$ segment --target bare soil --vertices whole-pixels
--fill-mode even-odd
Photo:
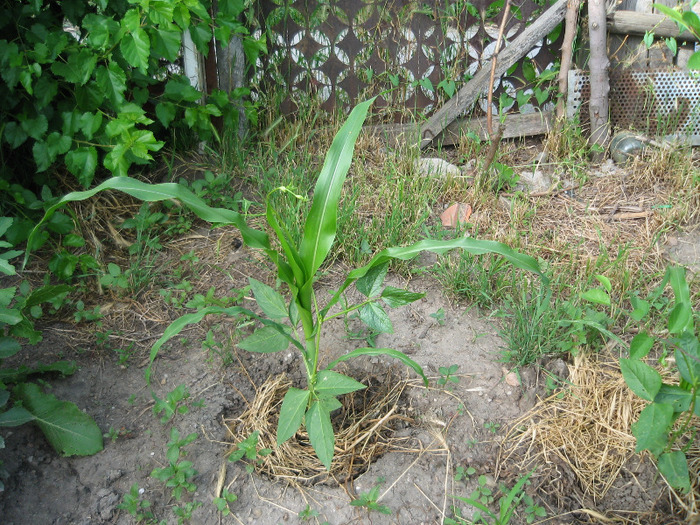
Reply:
[[[138,351],[121,367],[115,351],[95,345],[94,324],[57,322],[42,327],[44,342],[19,354],[29,362],[75,359],[81,368],[73,377],[53,379],[48,387],[57,397],[73,401],[95,419],[105,434],[105,450],[91,457],[57,457],[35,426],[1,430],[7,444],[0,457],[9,473],[0,500],[0,522],[6,525],[42,524],[132,524],[136,520],[117,506],[136,482],[156,519],[176,524],[175,506],[191,501],[201,502],[189,522],[197,524],[241,523],[252,524],[303,523],[299,513],[310,507],[319,514],[308,522],[339,524],[437,524],[454,515],[451,505],[458,505],[467,520],[475,509],[451,497],[471,495],[480,477],[499,500],[498,484],[512,487],[525,472],[514,458],[503,464],[499,453],[510,424],[546,395],[543,371],[547,368],[564,380],[568,374],[567,363],[558,359],[511,375],[500,362],[499,321],[482,316],[478,311],[446,300],[437,284],[427,275],[408,282],[392,275],[390,284],[428,293],[422,301],[391,312],[395,334],[379,336],[376,346],[400,349],[423,366],[432,379],[429,389],[390,359],[362,358],[346,369],[355,377],[405,377],[411,380],[401,404],[407,420],[396,429],[395,437],[403,439],[359,477],[340,486],[324,485],[305,486],[246,471],[244,463],[226,461],[232,444],[223,420],[237,417],[254,397],[257,388],[269,377],[283,372],[299,379],[301,363],[293,351],[253,356],[229,346],[224,358],[200,345],[208,328],[233,338],[236,327],[224,319],[211,319],[187,331],[157,356],[151,388],[143,380],[149,347],[181,310],[152,311],[145,300],[124,298],[113,303],[104,326],[117,317],[132,320],[113,341],[115,348],[135,341]],[[593,502],[581,489],[581,484],[566,465],[546,466],[547,478],[535,473],[526,491],[547,511],[548,523],[602,523],[608,511],[633,517],[658,509],[649,522],[673,521],[663,496],[665,489],[649,462],[631,455],[605,499]],[[185,448],[198,473],[193,480],[197,489],[177,502],[163,483],[150,476],[153,469],[165,466],[167,445],[173,427],[183,436],[196,431],[198,439]],[[243,282],[247,274],[260,278],[260,266],[246,249],[214,263],[206,260],[206,251],[213,252],[217,239],[199,245],[199,254],[207,268],[197,288],[205,290],[214,282],[220,295]],[[164,424],[153,414],[154,394],[161,398],[183,383],[190,392],[189,410]],[[324,342],[324,363],[367,342],[350,339],[341,319],[328,326]],[[392,510],[388,516],[350,505],[351,500],[375,486],[381,482],[379,502]],[[217,510],[212,501],[222,486],[239,497],[225,517]],[[448,389],[437,386],[438,368],[458,364],[459,382]],[[455,481],[459,467],[476,469],[472,476]],[[525,523],[526,515],[523,506],[511,523]],[[430,315],[441,308],[445,311],[444,325]]]

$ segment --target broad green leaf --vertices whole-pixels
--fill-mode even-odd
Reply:
[[[54,212],[68,202],[83,201],[105,190],[119,190],[143,201],[154,202],[176,199],[180,201],[189,209],[205,221],[216,224],[234,224],[241,232],[244,241],[249,247],[271,250],[268,237],[264,232],[250,228],[246,223],[242,215],[231,210],[211,207],[185,187],[175,183],[148,184],[129,177],[114,177],[87,191],[71,192],[63,197],[47,209],[43,218],[31,232],[28,242],[28,246],[33,246],[32,241],[39,233],[41,226],[52,216]],[[28,249],[24,261],[25,266],[29,256]]]
[[[603,275],[596,275],[595,277],[603,286],[605,290],[609,293],[611,293],[612,289],[610,279]]]
[[[330,413],[320,402],[314,402],[306,413],[306,427],[309,437],[312,446],[322,464],[329,470],[331,466],[334,453],[335,438],[330,417]]]
[[[93,136],[100,128],[103,121],[103,117],[101,112],[98,111],[94,113],[90,112],[86,112],[81,115],[78,120],[80,131],[84,134],[87,139],[91,140]]]
[[[14,427],[19,426],[34,420],[34,416],[29,411],[24,408],[15,406],[4,412],[0,413],[0,427]]]
[[[291,386],[285,395],[282,403],[277,430],[277,445],[281,445],[294,435],[300,427],[307,408],[310,394],[309,390],[300,390]]]
[[[69,53],[67,61],[57,60],[52,63],[51,68],[52,73],[63,78],[70,84],[84,85],[91,77],[97,62],[98,56],[88,49],[83,49],[78,52]]]
[[[700,342],[696,336],[687,331],[682,333],[680,337],[675,341],[676,347],[674,354],[679,373],[683,379],[692,385],[700,380]]]
[[[686,279],[686,272],[685,268],[677,266],[672,266],[667,269],[667,275],[675,297],[675,301],[678,303],[690,303],[690,291]]]
[[[644,450],[649,450],[653,455],[658,457],[664,449],[668,441],[668,436],[673,419],[673,406],[665,404],[652,403],[644,408],[640,414],[638,421],[632,425],[632,431],[637,440],[635,452],[638,453]]]
[[[654,403],[658,403],[671,405],[675,413],[683,412],[689,409],[690,407],[693,396],[692,392],[684,389],[677,385],[672,385],[662,384],[662,385],[658,393],[654,399]]]
[[[0,368],[0,382],[5,383],[17,383],[24,382],[29,376],[57,373],[66,376],[71,375],[77,371],[77,367],[74,361],[58,361],[47,365],[39,364],[31,368],[23,365],[16,369],[4,368]]]
[[[318,393],[329,396],[336,396],[352,392],[366,388],[365,385],[349,377],[331,370],[326,369],[318,373],[315,389]]]
[[[39,386],[32,383],[22,383],[13,390],[17,399],[21,400],[23,407],[32,414],[35,423],[39,426],[49,442],[56,451],[65,456],[79,455],[83,456],[95,454],[103,449],[102,432],[92,418],[83,412],[73,403],[58,400],[52,395],[44,393]]]
[[[47,138],[46,142],[49,154],[52,159],[55,159],[56,156],[64,154],[70,149],[72,142],[71,138],[67,136],[61,134],[57,132],[52,132]]]
[[[66,154],[65,159],[66,166],[71,173],[76,177],[78,181],[84,188],[89,187],[94,177],[98,162],[97,150],[92,146],[87,147],[81,147],[70,151]]]
[[[582,293],[581,294],[581,298],[588,301],[598,304],[608,306],[611,304],[609,295],[603,289],[595,288]]]
[[[162,101],[157,104],[155,111],[158,119],[166,129],[174,119],[177,113],[177,107],[172,102]]]
[[[47,170],[50,166],[54,159],[50,155],[47,143],[43,141],[38,141],[33,144],[32,151],[33,157],[36,164],[37,172],[42,172]]]
[[[16,273],[15,267],[6,260],[4,259],[0,259],[0,274],[9,275],[15,275]]]
[[[176,62],[179,56],[181,45],[181,33],[180,31],[158,28],[155,33],[155,37],[153,42],[154,50],[160,56],[171,62]]]
[[[682,14],[682,18],[685,23],[689,28],[694,35],[700,36],[700,19],[697,13],[692,10],[685,10]]]
[[[422,367],[403,353],[394,349],[384,348],[361,348],[350,352],[331,362],[326,368],[326,370],[330,370],[340,363],[361,356],[378,356],[385,355],[396,359],[400,361],[405,365],[414,370],[417,374],[421,376],[424,382],[425,386],[428,386],[428,380],[423,371]]]
[[[257,304],[270,319],[281,319],[288,317],[287,307],[283,297],[276,291],[269,286],[250,277],[249,282]]]
[[[687,459],[685,453],[681,451],[673,451],[661,454],[658,459],[658,470],[664,477],[671,487],[677,490],[681,490],[685,492],[690,491],[690,479]]]
[[[620,366],[624,380],[628,386],[635,394],[641,398],[652,402],[661,388],[662,380],[660,374],[655,370],[644,362],[634,359],[620,358]]]
[[[117,33],[119,29],[119,24],[110,17],[99,14],[89,13],[84,18],[82,24],[83,28],[88,31],[88,42],[94,47],[102,50],[107,48],[110,42],[111,35]]]
[[[325,260],[335,239],[336,232],[338,204],[343,184],[352,160],[355,143],[366,117],[368,109],[375,99],[371,99],[354,107],[347,120],[335,137],[326,157],[314,190],[313,203],[305,224],[302,242],[299,250],[307,278],[311,280]]]
[[[282,351],[287,349],[289,345],[289,339],[272,326],[265,326],[258,329],[251,335],[247,337],[238,343],[239,347],[247,351],[258,353],[272,353]]]
[[[385,310],[381,306],[374,302],[371,302],[360,308],[358,313],[361,320],[373,331],[381,333],[393,333],[393,326],[389,317]]]
[[[371,298],[380,293],[382,286],[388,270],[388,263],[379,265],[371,269],[355,283],[357,289],[367,298]]]
[[[199,52],[206,57],[209,51],[209,43],[212,38],[212,33],[207,23],[199,23],[201,24],[191,25],[189,29],[192,40]]]
[[[324,409],[331,413],[336,410],[341,409],[343,406],[341,402],[336,398],[332,396],[324,396],[322,395],[318,398]]]
[[[681,14],[677,11],[665,5],[655,3],[651,5],[658,11],[667,16],[673,20],[678,24],[679,28],[688,28]]]
[[[16,354],[21,350],[21,346],[19,342],[12,337],[2,336],[0,339],[0,359],[4,359]]]
[[[668,322],[668,329],[671,334],[678,334],[687,330],[692,326],[692,310],[689,302],[678,302],[674,307],[669,315]]]
[[[97,84],[101,90],[111,102],[114,109],[117,110],[124,102],[124,93],[126,89],[126,74],[122,68],[115,62],[110,62],[107,67],[103,66],[98,66],[96,73],[96,78]]]
[[[11,325],[15,325],[21,322],[23,318],[21,313],[16,309],[4,308],[0,308],[0,327],[2,324]]]
[[[6,405],[8,401],[10,396],[10,392],[3,387],[0,387],[0,408],[4,407]]]
[[[648,354],[654,343],[654,339],[645,332],[643,330],[634,337],[630,344],[630,357],[634,359],[642,359]]]
[[[695,51],[690,57],[688,61],[687,66],[689,69],[696,70],[700,69],[700,51]]]
[[[404,306],[424,297],[426,293],[415,293],[407,290],[396,288],[388,285],[382,292],[381,295],[382,300],[389,306],[393,308]]]
[[[65,285],[45,285],[36,289],[26,298],[25,307],[29,307],[52,301],[74,290],[73,286]]]

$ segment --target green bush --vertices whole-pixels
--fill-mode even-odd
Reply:
[[[197,0],[61,0],[4,0],[0,6],[0,145],[3,162],[0,173],[0,191],[9,190],[13,181],[27,187],[29,180],[40,186],[46,182],[51,168],[66,168],[84,188],[90,186],[98,168],[102,166],[115,175],[126,175],[131,165],[149,163],[153,153],[163,147],[165,132],[180,128],[192,129],[202,141],[218,137],[210,117],[222,117],[227,122],[237,122],[239,106],[248,93],[240,88],[230,94],[216,90],[206,97],[191,85],[184,75],[173,72],[172,64],[178,61],[184,35],[187,31],[198,50],[206,56],[213,36],[224,45],[235,35],[241,37],[249,62],[254,63],[258,53],[264,50],[264,43],[252,38],[240,18],[246,8],[246,0],[220,2],[215,21],[210,14],[210,2]],[[17,199],[21,192],[10,192]]]

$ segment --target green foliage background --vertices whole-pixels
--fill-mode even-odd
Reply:
[[[184,75],[176,72],[171,64],[178,62],[184,34],[188,32],[197,49],[206,56],[213,36],[224,45],[235,35],[241,37],[249,63],[255,63],[256,55],[265,49],[264,42],[253,39],[242,21],[247,2],[243,0],[220,2],[215,20],[210,13],[210,2],[195,0],[64,0],[60,2],[45,0],[4,0],[0,5],[0,137],[1,156],[0,190],[9,191],[18,202],[23,200],[21,189],[14,185],[45,184],[50,168],[63,166],[87,189],[101,165],[114,175],[126,175],[131,165],[149,163],[153,153],[161,149],[169,132],[178,128],[191,128],[202,141],[218,137],[211,117],[222,117],[231,123],[237,120],[239,106],[231,103],[245,99],[248,90],[240,89],[231,93],[215,90],[206,97],[191,85]]]

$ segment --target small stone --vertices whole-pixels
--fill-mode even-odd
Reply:
[[[537,170],[533,171],[524,171],[520,173],[520,177],[516,188],[520,190],[528,190],[532,192],[544,192],[549,190],[552,186],[552,181],[550,177],[541,170]]]
[[[416,161],[415,168],[421,176],[429,177],[448,178],[461,177],[462,173],[458,167],[440,158],[421,158]]]

